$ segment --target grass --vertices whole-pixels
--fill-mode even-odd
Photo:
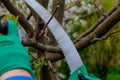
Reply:
[[[120,74],[108,74],[107,79],[108,80],[120,80]]]

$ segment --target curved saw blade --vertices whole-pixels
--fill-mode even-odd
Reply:
[[[71,71],[71,73],[78,68],[83,65],[83,63],[74,45],[69,37],[62,27],[55,18],[53,18],[48,25],[48,27],[57,41],[64,54],[65,58],[66,59]],[[47,23],[51,17],[52,15],[42,6],[35,0],[25,0],[26,3],[32,8],[33,8],[33,9],[42,19],[45,23]]]

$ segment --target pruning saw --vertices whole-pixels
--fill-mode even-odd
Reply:
[[[67,34],[57,20],[53,17],[51,21],[49,22],[48,27],[55,38],[57,40],[58,44],[62,50],[66,60],[70,68],[71,74],[69,78],[69,80],[100,80],[100,79],[92,75],[89,75],[87,72],[87,70],[80,57],[79,54],[71,40]],[[51,17],[52,16],[50,12],[48,11],[40,4],[35,0],[25,0],[25,1],[27,4],[28,5],[39,15],[39,18],[40,16],[42,20],[47,24],[48,20],[49,21]]]

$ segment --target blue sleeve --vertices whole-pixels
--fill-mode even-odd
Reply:
[[[36,80],[34,78],[26,76],[12,76],[14,77],[10,77],[4,80]]]

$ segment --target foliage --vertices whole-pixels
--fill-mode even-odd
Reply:
[[[43,67],[43,66],[47,66],[48,65],[46,61],[45,62],[45,58],[39,58],[41,59],[37,58],[37,53],[36,55],[37,51],[35,48],[31,47],[30,48],[29,46],[28,51],[33,54],[30,55],[31,62],[32,64],[32,68],[34,72],[36,78],[39,79],[40,75],[40,72]]]
[[[107,76],[107,80],[119,80],[120,78],[119,76],[120,72],[120,66],[114,67],[116,66],[110,68]]]
[[[102,70],[102,66],[107,65],[105,66],[109,69],[110,66],[113,67],[117,66],[116,67],[120,66],[119,61],[120,61],[120,57],[119,53],[120,51],[119,47],[120,43],[119,41],[120,37],[119,35],[120,33],[117,33],[113,35],[106,40],[97,42],[97,43],[81,51],[80,50],[80,54],[84,62],[87,66],[89,72],[93,74],[93,73],[98,76],[99,76],[103,73],[99,73],[98,70],[98,65],[97,67],[98,63],[100,67],[100,70]],[[98,13],[98,12],[95,11],[95,7],[92,7],[91,11],[92,10],[93,10],[91,14],[88,14],[88,12],[84,13],[84,11],[80,14],[81,16],[85,16],[85,18],[83,18],[76,20],[73,18],[67,22],[66,27],[67,28],[65,28],[69,35],[71,36],[72,40],[74,40],[78,35],[86,30],[94,24],[100,16]],[[109,0],[102,0],[99,6],[99,8],[100,6],[102,10],[103,8],[103,12],[105,12],[109,10],[115,5],[115,1],[113,0],[110,3]],[[114,28],[110,30],[108,34],[118,29],[119,29],[120,25],[120,23],[118,23]],[[111,80],[111,77],[115,77],[110,73],[114,72],[112,71],[106,74],[108,74],[108,79]],[[79,14],[74,14],[73,12],[72,16],[74,16],[74,15],[80,18]],[[113,80],[118,80],[120,77],[116,75],[117,78]],[[85,4],[81,6],[81,7],[88,4],[90,3],[85,3]],[[93,5],[92,2],[90,5],[94,6]],[[116,71],[118,71],[117,69]],[[74,13],[74,10],[73,11]],[[85,22],[82,22],[83,21]]]
[[[115,4],[115,0],[111,0],[111,2],[108,0],[102,0],[102,6],[105,11],[107,11],[111,9]]]
[[[69,67],[66,61],[64,60],[63,60],[59,63],[61,63],[60,66],[57,67],[58,75],[62,78],[62,80],[68,80],[68,78],[70,74],[69,71],[70,73],[69,68]],[[61,76],[59,75],[63,75],[65,76]],[[63,74],[61,74],[61,73],[62,73]]]
[[[103,73],[99,73],[99,70],[103,71],[101,70],[107,71],[107,76],[104,76],[109,80],[119,80],[120,78],[118,74],[120,73],[120,68],[119,70],[120,62],[120,54],[119,56],[120,48],[119,49],[120,41],[120,33],[116,33],[108,38],[107,40],[97,42],[97,43],[84,49],[79,52],[81,57],[83,60],[83,61],[87,67],[89,73],[99,76]],[[79,35],[89,28],[101,17],[95,8],[95,7],[92,2],[96,0],[83,0],[77,5],[67,10],[65,10],[63,25],[67,33],[68,33],[72,40],[76,39]],[[34,72],[36,77],[39,77],[40,73],[40,69],[41,70],[43,66],[47,66],[48,65],[44,58],[38,59],[36,60],[33,56],[35,55],[31,56],[31,60]],[[67,80],[69,76],[69,68],[65,60],[62,60],[59,65],[59,66],[56,67],[58,75],[63,79],[61,80]],[[104,13],[111,9],[115,4],[115,1],[113,0],[109,1],[111,0],[98,0],[98,3],[95,4],[99,4],[98,6]],[[12,0],[24,15],[25,17],[29,14],[29,10],[26,7],[25,3],[22,2],[22,0]],[[17,22],[19,16],[15,17],[16,16],[12,15],[6,13],[4,20],[11,19]],[[67,0],[66,3],[66,9],[72,5],[76,2],[79,2],[79,0]],[[108,34],[120,28],[120,23],[119,23],[108,33],[106,34]],[[33,53],[37,53],[36,49],[31,47],[30,46],[28,50]],[[107,67],[108,71],[103,68],[103,66]],[[46,33],[48,32],[47,27],[45,31]],[[32,20],[31,22],[33,26],[34,25]],[[63,77],[59,75],[64,75]],[[35,57],[37,57],[36,54]]]
[[[107,80],[120,80],[120,78],[119,74],[108,74]]]
[[[46,59],[39,59],[35,60],[31,55],[31,58],[32,66],[34,73],[35,76],[38,80],[40,76],[40,72],[43,67],[43,66],[47,66],[48,65],[46,61],[44,60]]]
[[[5,21],[9,19],[12,20],[17,23],[19,17],[18,16],[16,17],[13,15],[11,14],[7,14],[6,12],[4,19]]]

